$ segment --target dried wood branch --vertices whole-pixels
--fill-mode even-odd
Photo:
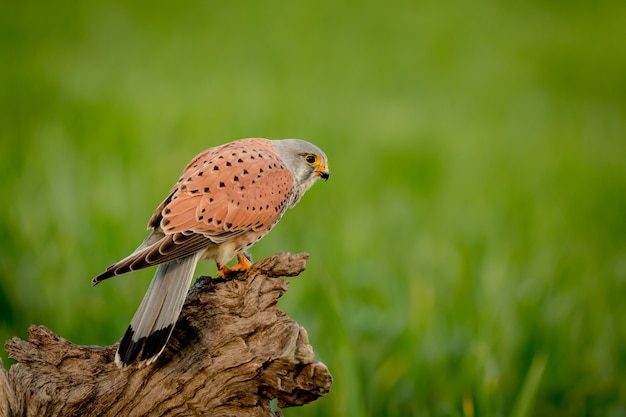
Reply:
[[[58,336],[44,326],[31,326],[29,340],[14,338],[6,343],[8,356],[17,361],[7,373],[0,365],[0,416],[199,416],[278,416],[282,413],[270,409],[270,400],[277,398],[279,407],[303,405],[327,394],[332,384],[332,377],[324,364],[316,361],[305,330],[277,308],[277,300],[288,289],[288,281],[280,276],[295,276],[304,270],[308,254],[279,253],[253,265],[250,271],[230,280],[200,277],[190,291],[170,341],[164,352],[154,364],[140,368],[134,365],[122,371],[114,363],[115,346],[78,346]]]

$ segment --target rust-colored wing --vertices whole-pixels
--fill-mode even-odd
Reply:
[[[194,158],[185,169],[170,194],[158,207],[150,220],[149,227],[155,230],[133,254],[112,266],[93,280],[97,282],[112,276],[158,264],[186,256],[213,245],[219,244],[250,231],[268,231],[280,218],[287,207],[293,184],[292,174],[274,152],[271,142],[264,139],[243,139],[204,151]]]

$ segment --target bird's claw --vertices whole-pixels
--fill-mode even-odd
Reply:
[[[231,268],[224,264],[217,263],[218,272],[217,273],[219,277],[225,278],[241,272],[245,272],[249,270],[252,265],[251,259],[249,254],[245,252],[237,254],[238,263]]]

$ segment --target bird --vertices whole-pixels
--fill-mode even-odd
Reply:
[[[207,259],[215,261],[218,276],[225,277],[250,269],[252,263],[247,251],[276,225],[287,209],[295,206],[310,187],[319,179],[327,180],[330,175],[327,156],[319,147],[300,139],[280,139],[249,138],[237,140],[204,150],[190,161],[168,195],[156,209],[148,222],[150,233],[134,252],[110,266],[91,281],[95,285],[111,277],[157,265],[157,269],[148,289],[118,347],[114,363],[124,369],[139,359],[138,367],[154,363],[166,346],[181,311],[198,262]],[[231,268],[226,264],[236,256],[238,263]]]

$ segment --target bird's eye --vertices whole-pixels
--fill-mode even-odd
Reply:
[[[304,157],[305,162],[310,165],[313,166],[319,165],[319,158],[317,155],[311,154],[306,154]]]

